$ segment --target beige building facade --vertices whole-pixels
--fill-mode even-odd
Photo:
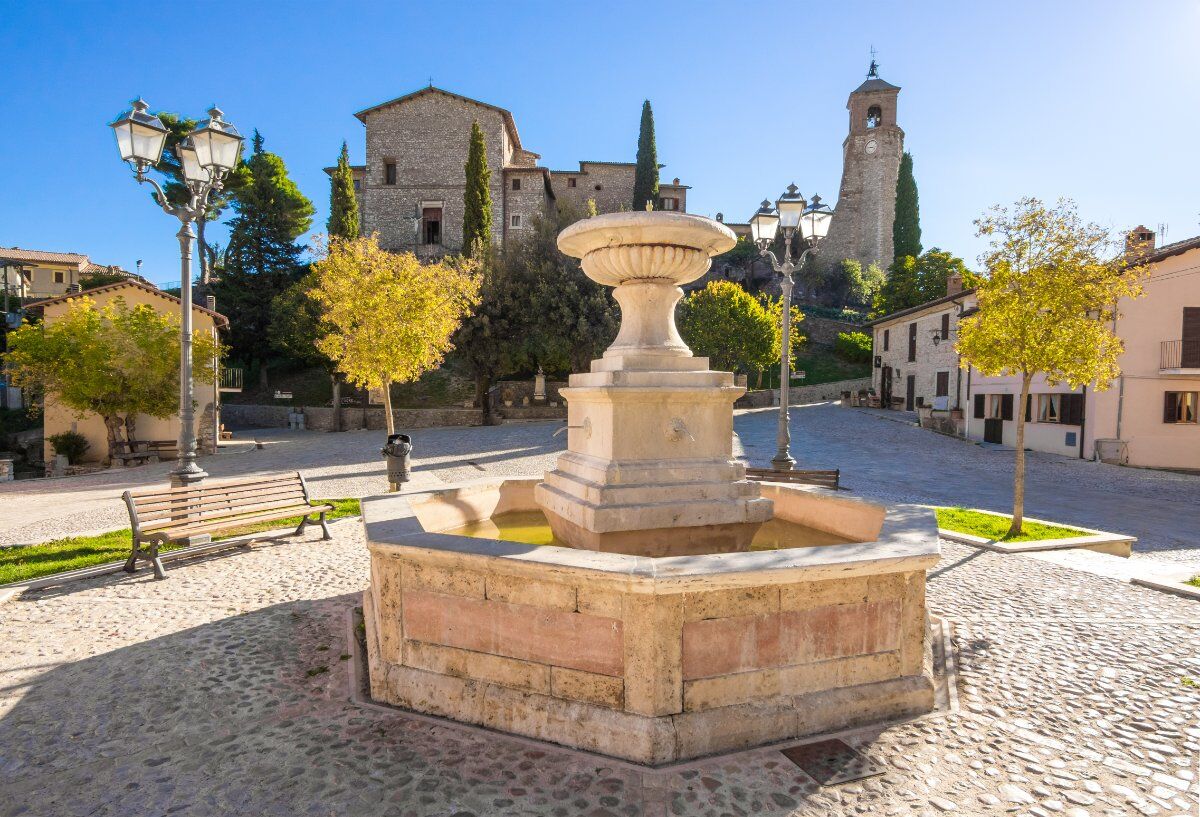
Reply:
[[[23,249],[18,247],[0,248],[0,294],[6,291],[12,298],[50,298],[65,294],[84,285],[88,275],[109,272],[130,276],[128,272],[116,266],[93,264],[87,255]]]
[[[1034,377],[1029,405],[1020,407],[1020,377],[988,377],[973,368],[961,369],[953,348],[959,318],[972,312],[976,302],[970,289],[874,321],[874,387],[877,394],[902,398],[896,405],[911,410],[923,406],[963,410],[955,428],[969,440],[1015,446],[1018,412],[1026,416],[1026,448],[1056,454],[1144,467],[1200,470],[1200,236],[1154,249],[1154,234],[1142,226],[1132,231],[1129,249],[1149,266],[1142,298],[1121,300],[1114,328],[1125,348],[1118,360],[1121,374],[1105,391],[1091,385],[1078,389]]]
[[[147,284],[132,280],[38,302],[29,306],[41,309],[45,324],[50,325],[67,313],[72,299],[84,296],[94,299],[97,307],[101,307],[122,298],[128,306],[148,305],[161,313],[178,313],[181,303],[178,299]],[[107,431],[102,418],[95,414],[81,416],[46,395],[44,410],[45,454],[46,462],[53,462],[54,452],[49,437],[67,431],[75,431],[87,439],[90,446],[84,457],[85,463],[100,463],[108,456]],[[207,383],[195,381],[195,394],[197,434],[199,453],[215,453],[219,414],[219,382]],[[166,418],[157,418],[139,414],[135,421],[137,438],[141,441],[178,440],[181,431],[178,413]],[[228,326],[228,321],[223,315],[193,304],[193,333],[208,333],[215,337],[220,329]],[[194,361],[198,369],[201,361]]]
[[[635,164],[623,162],[582,161],[577,170],[553,171],[538,164],[541,155],[524,148],[513,115],[508,110],[431,86],[358,112],[356,116],[366,128],[366,164],[352,167],[363,233],[378,233],[382,247],[393,250],[411,250],[424,257],[461,251],[466,162],[472,125],[477,121],[484,133],[490,178],[494,240],[499,244],[527,234],[537,217],[563,206],[584,214],[591,200],[599,213],[631,209]],[[677,179],[659,186],[663,208],[685,212],[687,187]]]

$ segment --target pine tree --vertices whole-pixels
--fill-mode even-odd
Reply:
[[[464,195],[463,254],[471,258],[480,247],[488,247],[492,239],[492,212],[490,192],[490,171],[488,167],[484,134],[476,120],[472,126],[467,162],[465,166],[466,184]]]
[[[922,250],[919,217],[919,207],[918,192],[913,171],[913,159],[911,153],[905,152],[902,157],[897,181],[893,233],[894,261],[899,262],[904,256],[919,257]]]
[[[243,178],[232,199],[235,216],[231,221],[225,269],[213,288],[222,312],[230,318],[230,343],[234,357],[245,362],[261,362],[266,359],[272,300],[303,274],[300,257],[304,249],[295,241],[311,228],[314,207],[289,177],[282,158],[264,150],[262,136],[255,130],[253,155],[236,172]]]
[[[648,201],[657,209],[659,196],[659,169],[657,155],[653,115],[650,102],[645,100],[643,106],[641,117],[636,160],[632,208],[635,211],[645,210]]]
[[[343,142],[337,165],[331,177],[330,214],[327,223],[327,232],[332,237],[350,240],[357,238],[359,234],[359,212],[353,184],[353,175],[350,167],[347,143]]]

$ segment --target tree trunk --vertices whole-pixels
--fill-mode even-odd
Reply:
[[[1006,538],[1021,534],[1023,530],[1024,496],[1025,492],[1025,450],[1024,446],[1025,430],[1025,411],[1031,386],[1032,374],[1023,374],[1020,400],[1014,411],[1017,424],[1016,449],[1014,463],[1014,497],[1012,521]]]
[[[343,431],[342,422],[341,389],[341,377],[336,373],[331,373],[333,410],[332,414],[333,420],[333,431],[338,432]]]
[[[475,378],[475,405],[483,410],[483,421],[484,425],[489,425],[491,416],[490,405],[488,394],[490,387],[490,376],[483,374],[477,374]]]
[[[126,441],[132,444],[136,439],[136,413],[130,412],[124,417],[124,426]]]
[[[197,242],[199,250],[200,277],[201,285],[207,289],[210,282],[210,274],[208,246],[205,239],[205,226],[206,222],[204,218],[199,218],[196,225]]]
[[[104,415],[103,419],[106,429],[108,449],[108,463],[112,465],[116,444],[119,440],[119,431],[122,421],[118,415]]]
[[[259,385],[260,389],[265,391],[269,388],[268,375],[268,368],[266,360],[261,360],[259,363]]]
[[[383,391],[386,431],[389,436],[395,433],[394,418],[392,408],[392,402],[390,392],[390,380],[385,379],[383,383]]]

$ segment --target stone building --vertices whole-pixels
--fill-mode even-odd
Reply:
[[[904,148],[904,131],[897,125],[897,105],[900,88],[879,78],[876,64],[873,60],[866,80],[850,94],[847,104],[849,115],[849,132],[843,144],[843,170],[836,210],[829,234],[818,250],[823,267],[835,264],[846,258],[857,259],[864,267],[873,263],[886,270],[893,260],[892,230],[895,213],[896,184]]]
[[[493,213],[493,237],[498,244],[524,234],[538,215],[564,205],[585,213],[590,199],[599,213],[631,208],[635,164],[624,162],[580,161],[578,170],[555,171],[538,165],[539,155],[523,146],[513,115],[505,109],[431,86],[355,113],[366,129],[366,164],[352,167],[363,233],[378,233],[382,247],[394,250],[413,250],[424,257],[461,250],[465,167],[472,124],[478,122],[485,136]],[[686,186],[677,179],[659,186],[664,209],[686,211]]]

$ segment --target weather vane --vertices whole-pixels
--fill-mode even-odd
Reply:
[[[869,70],[866,78],[878,78],[878,64],[875,58],[877,53],[872,44],[870,48],[871,60]]]

